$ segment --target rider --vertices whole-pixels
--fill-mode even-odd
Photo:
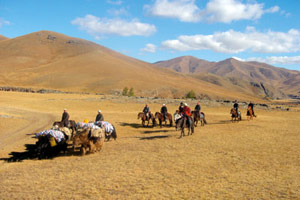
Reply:
[[[250,106],[252,111],[253,116],[256,117],[256,115],[254,113],[254,105],[250,100],[250,104],[249,102],[248,107]]]
[[[182,102],[181,102],[178,110],[181,115],[183,112],[184,103]]]
[[[96,117],[95,122],[100,121],[104,121],[104,118],[102,113],[101,110],[98,110],[98,113]]]
[[[184,117],[188,120],[189,125],[192,124],[191,119],[191,110],[186,102],[185,104],[184,102],[183,113]]]
[[[201,112],[201,108],[200,101],[198,101],[196,106],[195,107],[195,112],[198,113],[199,117],[200,117]]]
[[[238,109],[239,105],[236,99],[234,102],[234,105],[233,106],[239,116],[239,114]]]
[[[69,115],[66,108],[65,107],[63,114],[62,113],[62,118],[61,123],[62,127],[68,127],[69,121]]]
[[[164,121],[166,121],[167,109],[166,105],[164,103],[161,108],[161,114],[163,115],[164,119]]]
[[[148,105],[149,104],[146,104],[143,110],[144,115],[145,113],[146,118],[148,118],[149,120],[150,116],[150,109]]]

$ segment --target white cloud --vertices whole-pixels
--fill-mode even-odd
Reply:
[[[153,15],[156,16],[166,17],[173,18],[177,18],[181,21],[186,22],[196,22],[200,21],[201,17],[201,13],[200,9],[196,6],[194,0],[175,0],[171,1],[167,0],[156,0],[153,6],[147,5],[146,4],[145,9]]]
[[[156,51],[156,46],[153,44],[148,43],[147,45],[146,43],[146,46],[140,50],[143,52],[155,53]]]
[[[270,64],[286,64],[284,65],[293,64],[300,64],[300,56],[272,56],[264,58],[258,57],[248,58],[245,60],[250,61],[255,61],[262,62]]]
[[[5,20],[2,18],[0,18],[0,28],[4,25],[8,25],[11,23],[9,21]]]
[[[281,9],[277,6],[275,6],[270,8],[264,11],[267,13],[274,13],[279,11]]]
[[[115,1],[111,0],[107,0],[106,2],[113,5],[120,5],[124,2],[120,0]]]
[[[162,42],[162,47],[166,49],[170,49],[179,51],[198,50],[211,50],[216,52],[231,53],[238,53],[248,51],[263,53],[279,53],[296,52],[300,50],[300,31],[293,29],[289,30],[287,33],[281,32],[275,32],[271,31],[265,32],[260,32],[256,31],[254,27],[248,27],[245,32],[238,32],[233,30],[229,30],[225,32],[216,32],[211,35],[183,35],[174,40],[167,40]]]
[[[129,15],[128,11],[124,8],[119,8],[121,9],[111,9],[107,11],[109,14],[116,16],[125,15]]]
[[[127,21],[119,18],[115,19],[100,18],[92,15],[86,15],[85,17],[81,18],[77,18],[71,22],[74,25],[78,25],[80,29],[85,31],[89,34],[94,36],[97,40],[98,39],[106,35],[110,35],[131,36],[135,35],[138,36],[148,36],[156,32],[156,27],[153,25],[139,22],[136,18],[130,21]]]
[[[281,9],[277,6],[275,6],[264,10],[264,4],[260,4],[255,2],[251,3],[245,3],[241,0],[209,0],[205,8],[201,10],[195,3],[195,0],[156,0],[153,5],[146,5],[145,9],[153,15],[163,17],[176,18],[183,22],[197,22],[201,21],[229,23],[233,21],[242,20],[255,20],[261,18],[262,15],[266,13],[272,13],[277,12]]]

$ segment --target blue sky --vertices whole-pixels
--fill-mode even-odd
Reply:
[[[0,0],[0,34],[12,38],[42,30],[54,31],[74,37],[86,39],[97,43],[132,57],[152,63],[158,61],[188,55],[211,61],[218,61],[233,57],[246,61],[253,60],[264,62],[280,67],[300,70],[300,3],[296,0],[150,0],[146,1],[140,0]]]

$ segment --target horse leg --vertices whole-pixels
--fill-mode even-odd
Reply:
[[[163,120],[159,119],[160,128],[162,128],[162,121]]]

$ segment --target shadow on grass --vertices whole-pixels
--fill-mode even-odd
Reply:
[[[156,136],[142,137],[138,138],[141,140],[148,140],[161,139],[170,137],[172,135],[163,135],[161,136]]]
[[[23,152],[11,152],[9,155],[11,156],[7,158],[0,158],[0,160],[2,160],[8,162],[21,162],[24,160],[35,160],[40,159],[38,160],[47,159],[52,159],[56,157],[79,155],[81,154],[79,153],[81,152],[77,151],[74,152],[72,148],[67,148],[66,152],[65,153],[61,152],[56,155],[49,157],[45,158],[41,158],[37,152],[37,145],[33,144],[25,144],[26,150]]]
[[[152,125],[146,126],[142,126],[141,124],[135,123],[128,123],[123,122],[119,124],[121,125],[119,126],[126,126],[134,128],[138,129],[136,128],[153,128],[153,126]]]
[[[238,123],[245,120],[242,119],[241,121],[233,121],[233,122],[230,120],[221,120],[217,122],[209,123],[205,125],[208,125],[223,124],[233,124]]]
[[[142,133],[146,134],[157,133],[164,133],[172,131],[175,131],[173,130],[152,130],[150,131],[145,131]]]

